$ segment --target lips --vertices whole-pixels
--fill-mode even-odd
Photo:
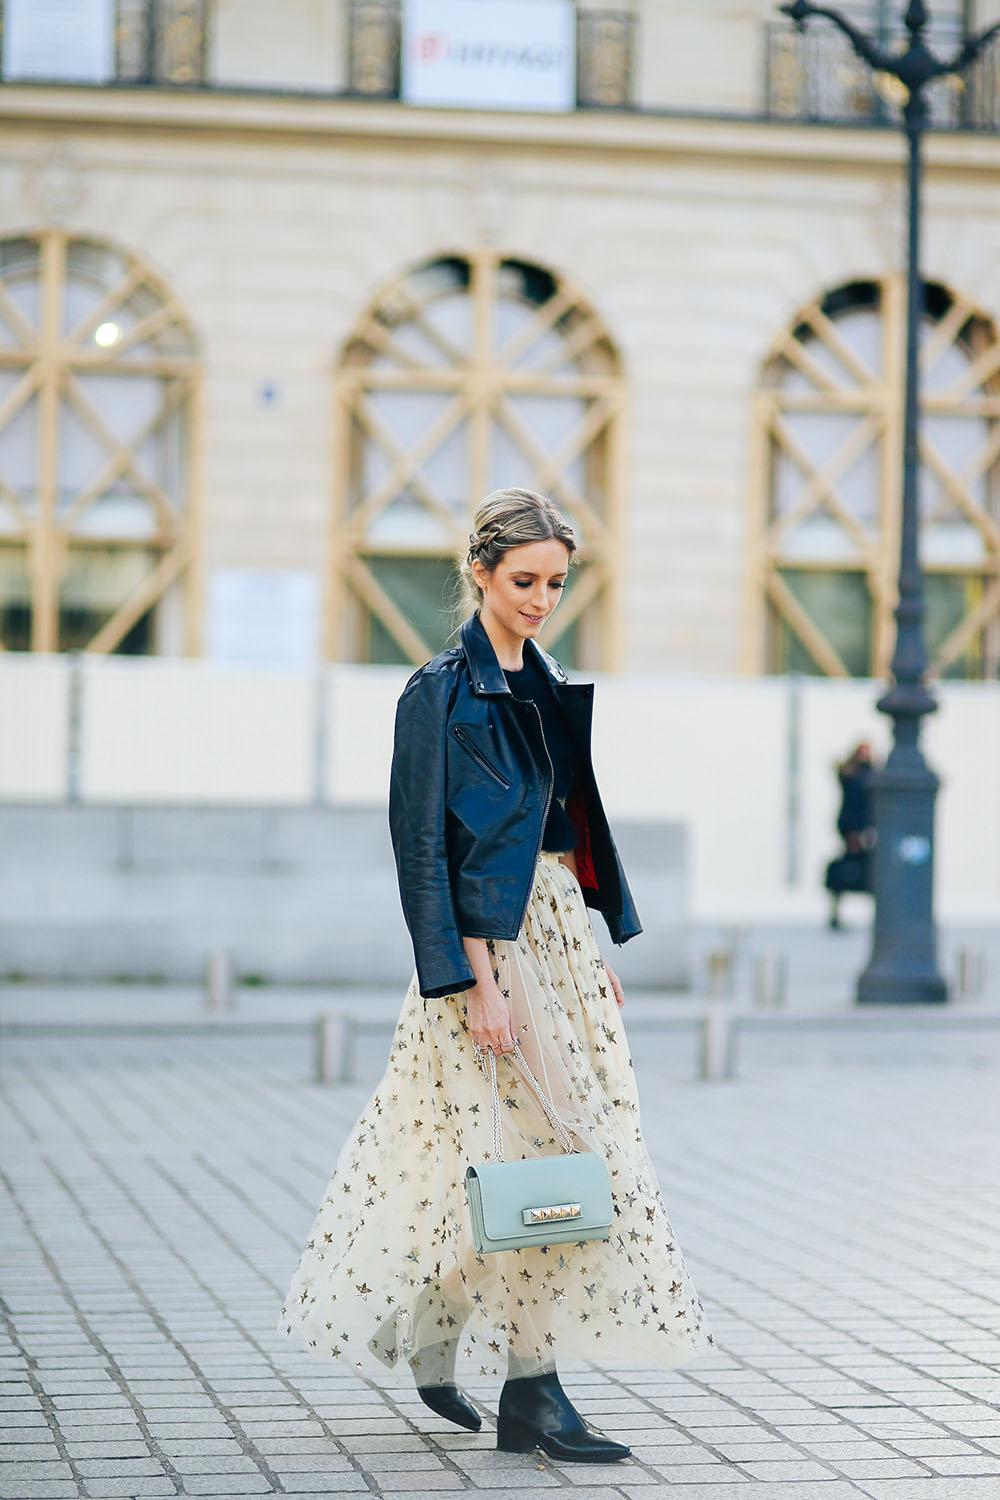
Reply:
[[[529,623],[536,624],[541,623],[546,618],[543,614],[538,616],[526,614],[522,611],[522,617],[526,619]]]

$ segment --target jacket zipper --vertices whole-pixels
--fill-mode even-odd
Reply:
[[[554,770],[545,740],[540,711],[533,702],[531,706],[538,721],[541,737],[549,767],[549,777],[548,790],[543,814],[540,822],[535,851],[517,925],[517,934],[521,930],[530,897],[535,871],[543,840],[545,827],[554,790]]]
[[[452,731],[456,739],[490,777],[506,790],[510,790],[510,783],[490,762],[473,742],[460,726],[455,726]]]

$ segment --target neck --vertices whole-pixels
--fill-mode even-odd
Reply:
[[[520,670],[523,666],[523,639],[501,628],[493,616],[481,609],[480,621],[497,657],[501,669],[511,671]]]

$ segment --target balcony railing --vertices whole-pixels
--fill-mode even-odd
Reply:
[[[121,83],[200,84],[206,81],[209,0],[118,0],[116,32],[116,80]]]
[[[624,11],[602,10],[577,13],[577,108],[629,108],[633,101],[633,67],[635,36],[635,17]],[[400,45],[402,24],[400,0],[347,0],[347,85],[349,93],[370,98],[397,99],[400,94]]]
[[[857,58],[846,38],[827,23],[814,22],[801,32],[790,24],[774,23],[766,25],[765,114],[772,119],[877,125],[897,125],[904,100],[899,83],[886,75],[875,75]],[[927,90],[931,125],[939,128],[1000,130],[1000,38],[987,47],[964,80],[942,79]],[[962,44],[961,24],[953,20],[939,22],[931,30],[930,43],[937,56],[952,56]],[[895,27],[879,39],[883,45],[904,44]]]

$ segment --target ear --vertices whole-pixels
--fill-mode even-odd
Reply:
[[[472,576],[477,586],[482,589],[488,581],[490,577],[490,572],[485,567],[478,557],[473,559],[470,565]]]

